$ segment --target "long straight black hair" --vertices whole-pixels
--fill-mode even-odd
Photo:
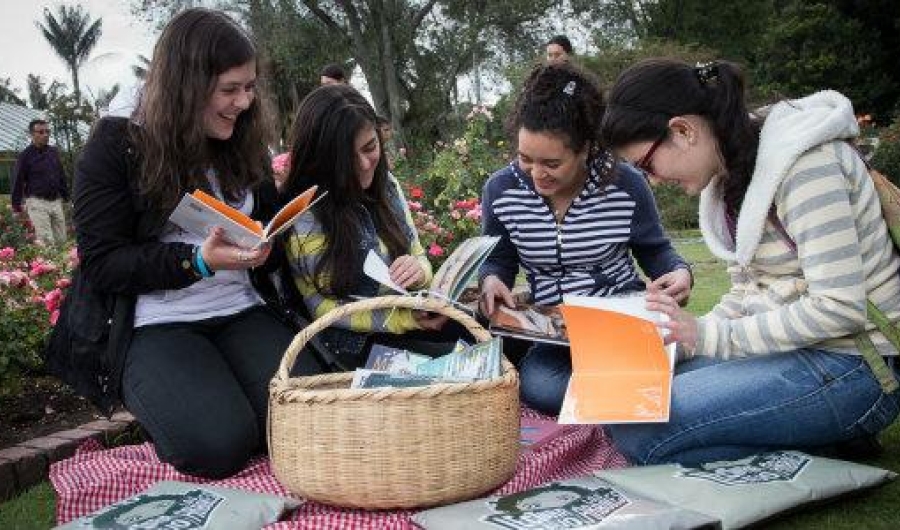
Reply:
[[[355,162],[357,155],[354,148],[357,135],[367,127],[376,127],[376,114],[371,105],[351,86],[338,84],[318,87],[301,102],[291,130],[291,161],[284,192],[289,200],[314,184],[319,186],[319,193],[329,192],[314,208],[314,213],[321,224],[325,234],[325,249],[313,276],[316,289],[325,294],[342,297],[352,295],[363,266],[358,251],[363,229],[360,216],[360,208],[367,208],[372,217],[378,237],[387,245],[391,259],[409,253],[411,244],[402,225],[404,213],[392,204],[392,191],[381,139],[379,134],[380,159],[375,170],[373,182],[368,189],[362,189]]]
[[[642,61],[627,69],[619,76],[610,92],[601,130],[602,141],[612,149],[643,141],[654,141],[669,134],[668,122],[674,116],[699,115],[708,122],[717,141],[727,172],[724,178],[724,201],[731,214],[738,214],[752,176],[759,142],[761,120],[751,115],[745,102],[745,81],[741,69],[734,63],[723,61],[694,66],[676,59],[659,58]]]

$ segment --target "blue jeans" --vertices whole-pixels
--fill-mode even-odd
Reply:
[[[885,395],[862,357],[832,353],[814,349],[802,349],[797,351],[728,361],[706,358],[696,358],[677,365],[673,381],[670,422],[658,424],[627,424],[608,426],[616,448],[636,464],[678,463],[692,465],[720,460],[731,460],[778,448],[808,450],[877,433],[890,425],[900,412],[900,392]],[[899,371],[897,359],[891,359],[895,373]]]
[[[520,393],[522,401],[530,407],[545,414],[558,416],[572,370],[570,351],[569,347],[545,343],[535,343],[525,355],[519,367],[520,385]]]

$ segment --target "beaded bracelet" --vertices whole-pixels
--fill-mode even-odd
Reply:
[[[210,270],[208,266],[205,262],[202,255],[201,247],[199,245],[194,247],[193,256],[193,262],[196,269],[200,274],[204,278],[208,278],[214,276],[215,272]]]

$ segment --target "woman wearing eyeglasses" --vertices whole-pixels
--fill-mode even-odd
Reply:
[[[733,287],[710,313],[697,319],[678,307],[678,300],[664,291],[648,294],[648,308],[669,314],[668,340],[677,342],[683,357],[674,376],[670,422],[665,424],[613,425],[610,431],[618,448],[638,464],[676,462],[688,465],[724,459],[734,459],[781,447],[814,450],[827,445],[832,452],[857,447],[878,447],[873,437],[898,417],[900,392],[886,393],[860,353],[856,339],[868,337],[897,375],[896,353],[867,320],[866,299],[870,299],[895,322],[900,320],[900,260],[890,240],[873,185],[862,160],[847,140],[859,134],[850,100],[830,90],[765,108],[765,118],[752,116],[744,103],[744,78],[736,65],[724,61],[696,67],[675,60],[657,59],[640,63],[623,72],[612,89],[601,136],[620,157],[637,162],[655,179],[677,184],[690,194],[700,194],[700,223],[705,241],[714,254],[727,262]]]
[[[603,111],[603,97],[591,78],[571,64],[536,66],[527,79],[507,124],[517,146],[517,158],[489,178],[482,193],[483,233],[502,237],[480,272],[482,310],[490,316],[498,304],[514,306],[511,290],[520,267],[525,271],[533,304],[558,305],[564,295],[604,296],[644,290],[646,286],[635,265],[633,257],[650,280],[650,288],[661,291],[683,304],[689,296],[692,282],[689,266],[674,250],[661,225],[653,197],[643,174],[628,165],[618,163],[599,141],[599,126]],[[571,361],[568,348],[536,342],[523,359],[520,368],[522,400],[528,405],[547,414],[558,414],[571,371]]]

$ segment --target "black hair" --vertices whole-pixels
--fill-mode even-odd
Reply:
[[[28,129],[29,133],[33,133],[35,125],[45,125],[49,123],[44,119],[40,118],[36,118],[36,119],[31,120],[28,125]]]
[[[344,67],[337,63],[331,63],[326,65],[322,68],[320,72],[320,76],[328,77],[342,82],[346,81],[347,77]]]
[[[513,111],[505,124],[512,143],[516,143],[518,132],[523,128],[532,132],[545,132],[560,136],[566,146],[576,152],[588,149],[589,157],[595,156],[602,148],[600,140],[600,123],[604,110],[603,96],[592,75],[569,63],[536,65],[524,82],[524,86],[516,100]]]
[[[559,34],[552,37],[547,43],[547,45],[555,44],[560,46],[567,54],[572,55],[573,53],[573,47],[570,40],[567,36]]]
[[[750,114],[745,103],[745,78],[739,66],[727,61],[718,61],[704,65],[692,66],[680,60],[667,58],[655,58],[637,63],[620,74],[609,94],[608,105],[602,122],[601,135],[603,143],[613,150],[635,142],[656,140],[669,135],[668,122],[674,116],[699,115],[708,122],[717,141],[727,172],[724,178],[724,199],[730,214],[737,215],[753,173],[758,146],[761,121]]]
[[[322,227],[326,242],[322,257],[312,274],[316,290],[343,298],[354,293],[363,262],[357,256],[363,229],[360,218],[360,208],[365,207],[371,213],[378,237],[384,241],[392,259],[409,252],[411,243],[402,227],[404,212],[399,212],[391,203],[390,181],[383,146],[378,147],[381,157],[376,167],[372,184],[366,189],[362,189],[354,161],[357,157],[354,148],[357,136],[365,127],[376,127],[376,112],[362,95],[347,84],[322,85],[308,94],[300,104],[291,130],[290,169],[284,185],[286,197],[292,198],[313,185],[319,185],[319,193],[329,192],[313,209]]]

